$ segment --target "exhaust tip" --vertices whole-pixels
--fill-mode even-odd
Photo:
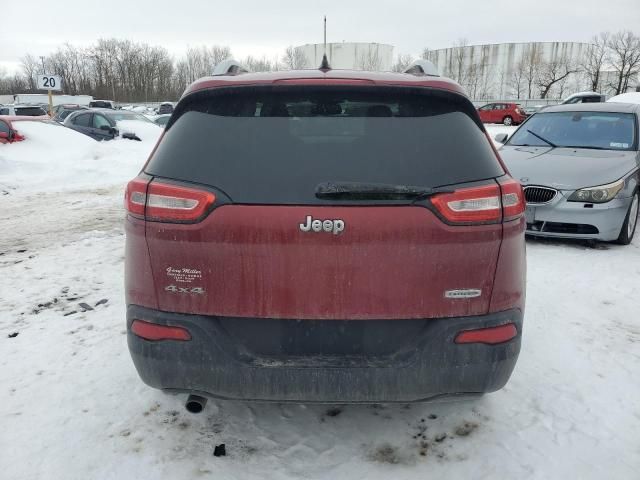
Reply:
[[[189,395],[185,404],[185,407],[188,412],[195,414],[201,413],[205,407],[207,402],[206,398],[196,395]]]

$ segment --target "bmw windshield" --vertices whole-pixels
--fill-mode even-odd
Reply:
[[[636,143],[635,132],[636,128],[634,115],[629,113],[599,112],[543,112],[535,115],[521,128],[512,137],[507,144],[513,146],[551,146],[610,150],[636,150]]]

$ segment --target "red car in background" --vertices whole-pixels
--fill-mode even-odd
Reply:
[[[507,126],[521,124],[527,117],[527,115],[518,103],[491,103],[478,108],[478,113],[483,123],[501,123]]]
[[[8,116],[0,115],[0,144],[12,143],[24,140],[24,137],[17,131],[15,123],[23,121],[48,121],[50,120],[49,116]]]

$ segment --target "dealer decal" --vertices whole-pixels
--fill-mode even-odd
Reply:
[[[201,270],[188,268],[176,268],[171,266],[166,268],[166,272],[167,276],[176,282],[181,283],[191,283],[195,280],[202,280],[202,274]]]

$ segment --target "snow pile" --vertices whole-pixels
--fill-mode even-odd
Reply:
[[[613,97],[607,100],[607,102],[623,103],[640,104],[640,92],[630,92],[622,94]]]
[[[502,143],[500,143],[495,140],[495,136],[501,133],[505,133],[511,137],[513,133],[517,130],[517,126],[490,125],[489,125],[485,125],[486,130],[496,147],[502,146]]]
[[[138,138],[145,141],[151,141],[155,144],[162,133],[162,129],[154,123],[138,120],[122,120],[117,123],[117,128],[121,134],[126,133],[135,133]]]
[[[16,124],[18,131],[25,136],[25,141],[0,145],[0,191],[12,193],[37,191],[43,192],[124,184],[138,173],[147,159],[162,131],[158,126],[141,122],[125,122],[128,129],[130,123],[141,124],[141,128],[136,128],[136,133],[140,133],[141,142],[119,138],[106,142],[98,142],[87,136],[65,127],[47,123],[23,121]]]

